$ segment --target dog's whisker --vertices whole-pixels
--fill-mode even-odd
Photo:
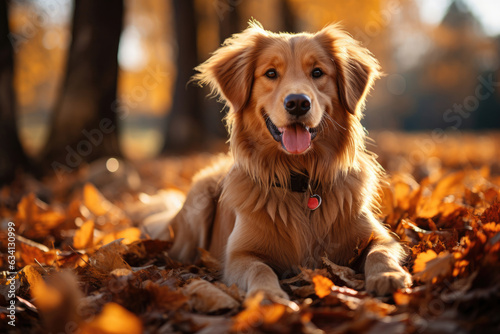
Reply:
[[[334,126],[336,125],[345,131],[347,131],[347,129],[341,125],[334,119],[333,118],[333,117],[328,114],[324,114],[326,115],[326,119],[331,121]]]

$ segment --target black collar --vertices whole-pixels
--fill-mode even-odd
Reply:
[[[290,174],[290,181],[288,189],[289,189],[294,192],[303,193],[307,192],[309,188],[310,183],[310,179],[308,174],[306,170],[304,173],[300,173],[292,172]],[[284,188],[285,187],[278,182],[275,182],[273,186],[278,187]]]

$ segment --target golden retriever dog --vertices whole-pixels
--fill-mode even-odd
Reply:
[[[208,250],[223,263],[223,279],[228,284],[236,284],[250,295],[262,290],[268,296],[289,298],[280,286],[279,279],[303,267],[316,268],[321,266],[323,256],[340,265],[348,265],[357,252],[359,244],[371,240],[356,268],[366,275],[366,290],[381,296],[411,285],[411,276],[399,265],[404,256],[404,250],[376,218],[379,181],[382,171],[372,155],[365,148],[365,132],[360,122],[367,94],[380,74],[378,63],[371,53],[336,25],[330,25],[315,34],[305,33],[296,34],[274,33],[264,30],[258,22],[252,22],[248,29],[229,38],[206,62],[199,66],[195,80],[212,88],[213,92],[226,102],[230,109],[226,118],[230,136],[230,154],[227,158],[198,174],[182,208],[169,224],[175,240],[169,255],[183,262],[193,262],[197,256],[199,247]]]

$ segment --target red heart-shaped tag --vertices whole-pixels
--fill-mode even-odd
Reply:
[[[310,210],[316,210],[321,204],[322,200],[320,196],[316,194],[313,195],[312,194],[308,200],[308,204],[307,205]]]

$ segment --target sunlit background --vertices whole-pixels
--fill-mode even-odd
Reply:
[[[500,87],[499,83],[500,39],[500,2],[489,0],[349,0],[340,1],[321,0],[196,0],[198,55],[199,62],[204,61],[221,43],[223,37],[245,28],[249,19],[256,18],[269,30],[316,31],[329,22],[341,21],[347,30],[373,52],[380,62],[386,75],[378,83],[368,101],[364,125],[370,131],[458,130],[463,131],[500,128]],[[118,97],[126,102],[130,112],[121,121],[120,139],[123,152],[127,157],[135,159],[155,156],[162,149],[166,115],[170,112],[176,74],[177,45],[174,32],[172,4],[168,1],[144,0],[125,0],[125,18],[118,55],[120,69],[118,81]],[[71,27],[73,0],[15,0],[10,2],[9,23],[13,38],[15,66],[15,88],[18,104],[18,124],[23,145],[28,153],[34,157],[46,141],[50,117],[64,77],[66,58],[71,39]],[[168,74],[145,96],[139,96],[133,92],[153,70]],[[221,28],[229,19],[234,31],[221,33]],[[215,112],[212,107],[206,112]]]

